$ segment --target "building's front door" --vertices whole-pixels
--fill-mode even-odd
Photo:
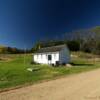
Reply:
[[[52,55],[48,55],[48,63],[51,64],[52,59]]]

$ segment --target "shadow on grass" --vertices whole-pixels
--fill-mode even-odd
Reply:
[[[95,64],[91,64],[83,63],[85,64],[79,63],[69,63],[73,66],[93,66]]]

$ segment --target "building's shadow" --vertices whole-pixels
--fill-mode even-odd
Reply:
[[[93,66],[95,64],[90,64],[82,63],[84,64],[76,63],[69,63],[73,66]]]

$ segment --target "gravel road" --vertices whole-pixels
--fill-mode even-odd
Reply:
[[[54,80],[53,80],[46,82],[41,83],[29,86],[18,89],[13,90],[6,92],[0,93],[0,100],[100,100],[100,69],[97,69],[93,71],[86,72],[79,74],[72,75],[65,77]]]

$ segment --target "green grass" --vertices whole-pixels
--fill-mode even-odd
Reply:
[[[74,66],[72,67],[71,68],[62,66],[58,67],[53,67],[45,65],[31,65],[30,63],[32,59],[32,56],[30,55],[26,55],[25,60],[25,64],[24,61],[24,56],[22,55],[7,55],[7,57],[11,57],[12,60],[5,62],[7,61],[1,61],[0,64],[0,90],[7,88],[9,88],[22,85],[27,84],[32,84],[40,81],[41,80],[45,80],[55,78],[61,76],[73,74],[78,73],[85,71],[91,70],[93,69],[100,68],[100,62],[96,62],[95,64],[91,64],[91,62],[88,62],[87,64],[87,60],[82,58],[73,59]],[[26,70],[28,69],[26,68],[39,68],[39,70],[31,72]]]

